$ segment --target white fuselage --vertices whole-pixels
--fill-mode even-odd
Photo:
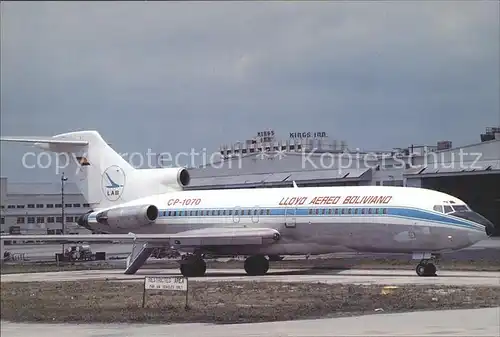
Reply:
[[[120,204],[116,207],[139,205],[155,205],[159,210],[159,217],[154,223],[139,227],[111,228],[93,222],[94,229],[110,233],[177,233],[189,230],[211,227],[261,227],[277,229],[281,234],[281,240],[277,243],[257,248],[228,246],[217,248],[216,253],[239,254],[275,254],[282,255],[305,254],[323,254],[341,251],[351,251],[390,253],[445,252],[464,248],[488,237],[484,226],[476,222],[434,210],[434,205],[446,205],[450,203],[466,207],[464,202],[446,194],[430,190],[415,188],[366,186],[362,187],[330,187],[186,191],[161,194]],[[90,214],[89,221],[96,220]]]

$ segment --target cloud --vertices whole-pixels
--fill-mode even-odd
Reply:
[[[499,122],[499,6],[497,2],[432,1],[426,2],[199,2],[2,2],[2,47],[1,52],[2,134],[54,134],[74,129],[97,128],[123,152],[144,151],[149,147],[162,151],[185,151],[191,147],[215,149],[220,143],[242,140],[267,127],[275,128],[285,138],[289,131],[326,131],[334,138],[346,140],[354,147],[379,148],[408,145],[412,142],[434,143],[438,139],[452,139],[463,143],[480,139],[478,133],[487,125]],[[2,167],[9,175],[19,174],[18,169],[2,160]],[[110,121],[117,121],[120,127],[109,129]]]

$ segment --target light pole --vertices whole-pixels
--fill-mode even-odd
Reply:
[[[65,233],[65,212],[64,193],[64,182],[67,181],[67,176],[66,178],[63,171],[61,178],[61,212],[62,220],[61,218],[62,230],[62,235],[66,234]],[[63,242],[62,247],[62,252],[64,255],[64,250],[65,246]]]

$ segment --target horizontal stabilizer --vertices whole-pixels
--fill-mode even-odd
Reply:
[[[22,143],[43,144],[66,145],[87,146],[90,142],[82,140],[62,139],[58,139],[51,137],[0,137],[0,141],[17,142]]]

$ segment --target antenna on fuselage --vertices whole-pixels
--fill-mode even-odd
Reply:
[[[295,181],[293,181],[293,186],[294,188],[298,188],[297,183],[296,185]]]

